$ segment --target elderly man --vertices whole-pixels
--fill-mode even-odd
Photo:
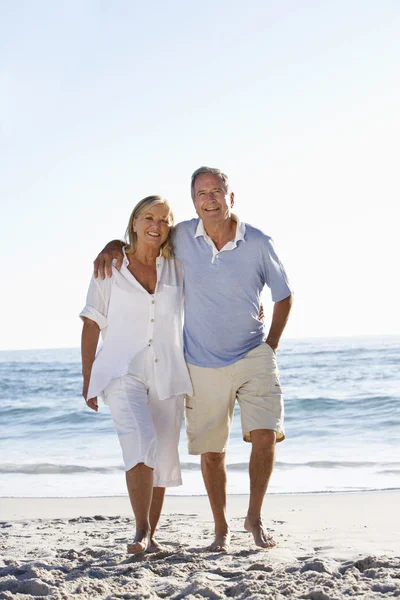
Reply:
[[[189,454],[201,455],[201,468],[215,523],[215,538],[209,549],[216,551],[228,550],[230,536],[226,513],[226,476],[225,455],[236,398],[240,406],[243,439],[252,444],[249,467],[250,493],[248,510],[244,525],[246,530],[253,534],[256,546],[272,548],[275,542],[264,526],[261,515],[262,505],[274,464],[276,442],[284,440],[283,401],[275,353],[288,318],[292,303],[292,293],[284,269],[277,256],[271,239],[260,230],[242,222],[231,211],[234,205],[234,194],[229,185],[228,177],[217,168],[201,167],[192,174],[191,191],[195,209],[199,218],[179,223],[174,232],[174,251],[185,267],[185,310],[184,337],[185,355],[193,386],[194,394],[186,400],[186,422]],[[99,272],[102,277],[110,270],[111,258],[116,257],[119,265],[122,257],[119,242],[111,242],[95,261],[95,273]],[[274,306],[271,324],[267,337],[259,317],[260,296],[265,284],[270,288]]]

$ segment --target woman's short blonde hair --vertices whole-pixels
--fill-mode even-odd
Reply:
[[[171,227],[174,225],[174,217],[168,201],[163,197],[155,195],[156,196],[149,196],[138,202],[131,213],[125,235],[126,244],[125,248],[126,254],[131,254],[136,251],[137,239],[137,235],[133,230],[133,222],[143,212],[158,204],[163,204],[167,207],[169,212],[168,215]],[[172,227],[167,238],[161,246],[160,250],[163,257],[169,259],[173,258],[174,255],[171,236]]]

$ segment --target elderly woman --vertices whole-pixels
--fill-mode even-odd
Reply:
[[[168,201],[158,196],[149,196],[138,203],[130,216],[123,264],[119,272],[113,265],[112,277],[104,280],[92,278],[88,292],[86,305],[80,315],[83,320],[82,345],[83,396],[91,409],[98,411],[97,397],[101,396],[109,407],[122,449],[128,491],[136,522],[136,534],[133,542],[128,545],[128,553],[134,553],[161,549],[154,536],[161,512],[166,488],[181,485],[178,445],[183,413],[183,395],[192,393],[191,383],[183,356],[182,339],[183,274],[180,262],[173,257],[170,233],[173,223],[173,217]],[[103,343],[96,356],[96,349],[101,330]]]

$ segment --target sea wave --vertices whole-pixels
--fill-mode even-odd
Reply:
[[[110,466],[106,467],[94,466],[72,465],[62,464],[40,463],[26,464],[20,464],[11,463],[0,465],[0,474],[35,474],[39,475],[44,474],[61,474],[92,473],[97,473],[102,474],[114,472],[118,470],[123,470],[123,466]]]
[[[105,474],[125,470],[122,464],[107,466],[92,466],[72,464],[36,463],[27,464],[9,463],[4,463],[0,465],[0,474],[34,474],[38,475],[49,474],[63,474],[92,473]],[[365,461],[311,461],[299,463],[276,461],[275,466],[276,470],[289,470],[305,468],[320,469],[333,469],[346,468],[350,469],[359,468],[373,469],[385,474],[396,474],[400,473],[400,462],[386,463],[381,463]],[[235,463],[227,464],[227,471],[248,471],[248,462]],[[182,462],[180,468],[184,471],[200,471],[200,464],[193,462]]]
[[[320,413],[323,410],[333,410],[336,412],[348,409],[353,411],[355,406],[359,412],[359,418],[363,418],[365,409],[371,409],[380,412],[386,408],[390,408],[393,412],[393,403],[398,399],[391,395],[365,395],[363,396],[359,393],[352,396],[338,396],[326,397],[322,396],[308,397],[304,397],[298,396],[295,398],[288,397],[285,401],[286,406],[291,405],[297,408],[297,412],[300,410],[305,412],[310,411],[314,413],[317,409]]]
[[[400,378],[397,366],[400,359],[400,338],[376,338],[369,340],[349,339],[283,340],[278,357],[285,397],[287,442],[279,452],[271,487],[283,491],[373,489],[388,488],[399,480],[400,462],[389,462],[397,459],[398,431],[400,419]],[[79,349],[0,352],[0,475],[3,493],[13,494],[26,488],[35,495],[90,494],[124,489],[123,469],[119,444],[108,409],[100,404],[100,411],[96,415],[86,407],[81,396],[81,371]],[[251,446],[242,442],[239,408],[236,404],[227,459],[228,481],[234,493],[248,493],[248,454]],[[188,487],[204,492],[198,459],[187,454],[183,425],[180,448],[181,464]]]
[[[295,463],[291,462],[276,461],[275,466],[276,469],[287,470],[297,469],[306,467],[316,469],[334,469],[347,468],[352,469],[356,468],[381,469],[400,467],[400,462],[384,462],[386,463],[367,461],[311,461]],[[240,463],[228,464],[226,469],[239,471],[248,469],[248,463],[242,462]]]

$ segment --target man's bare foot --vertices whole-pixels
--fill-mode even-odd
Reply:
[[[161,545],[155,538],[151,537],[150,540],[149,544],[147,548],[147,552],[152,553],[158,552],[166,550],[166,548]]]
[[[267,531],[262,521],[261,517],[251,517],[247,516],[245,520],[244,527],[248,532],[253,534],[255,544],[259,547],[269,549],[275,547],[276,543],[272,536]]]
[[[213,543],[207,548],[209,551],[216,552],[226,552],[229,550],[230,542],[230,532],[228,531],[227,533],[223,534],[216,534]]]
[[[127,545],[127,550],[128,554],[134,554],[138,553],[145,552],[149,546],[150,542],[150,538],[149,533],[143,530],[140,530],[136,532],[135,538],[133,542]]]

